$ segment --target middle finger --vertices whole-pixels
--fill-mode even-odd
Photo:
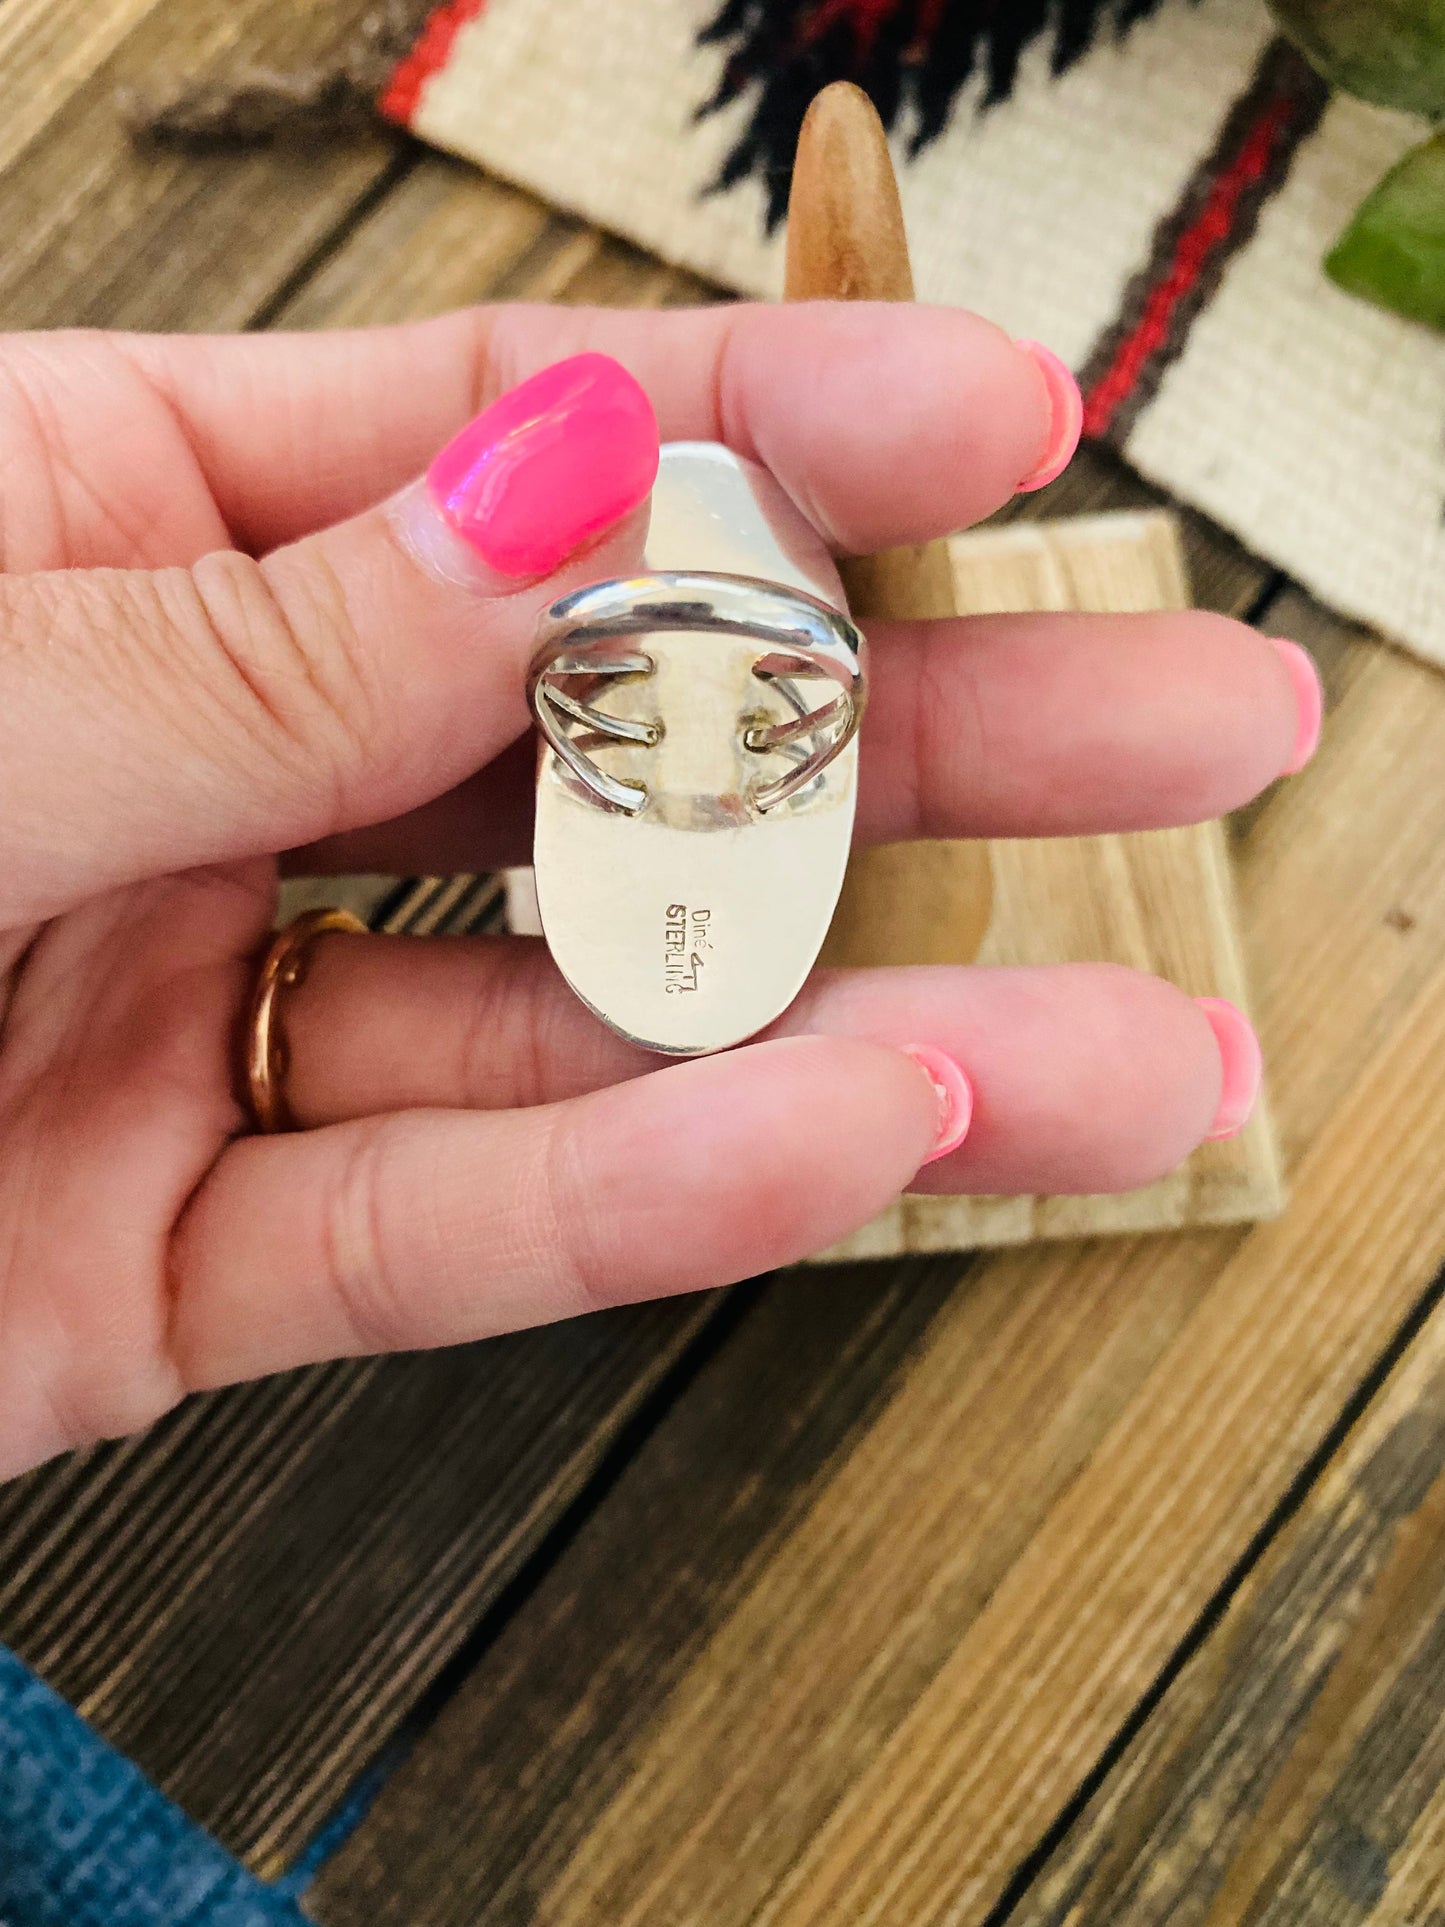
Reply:
[[[1320,720],[1320,688],[1304,654],[1224,617],[1193,611],[1129,615],[1025,614],[872,624],[872,687],[862,740],[858,835],[864,842],[923,837],[1078,835],[1163,827],[1208,819],[1243,805],[1278,776],[1298,766],[1313,746]],[[527,861],[534,760],[524,741],[478,777],[416,813],[294,852],[287,866],[300,872],[473,870]]]

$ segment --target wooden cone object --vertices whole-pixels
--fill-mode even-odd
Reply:
[[[850,82],[835,82],[816,95],[802,125],[792,179],[786,241],[785,300],[852,299],[911,301],[915,294],[897,182],[882,123],[868,95]],[[820,961],[832,965],[865,966],[969,961],[977,954],[990,920],[993,874],[986,842],[933,840],[856,849]],[[957,613],[949,545],[941,540],[839,561],[854,618],[919,618]]]

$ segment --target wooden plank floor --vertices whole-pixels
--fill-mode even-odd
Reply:
[[[853,1923],[1438,1922],[1445,1914],[1445,1313],[1436,1279],[1445,1249],[1445,681],[1342,625],[1198,518],[1184,518],[1197,597],[1307,643],[1325,671],[1332,715],[1320,757],[1234,824],[1244,927],[1293,1203],[1282,1222],[1255,1229],[850,1267],[436,1355],[326,1367],[193,1402],[142,1440],[81,1454],[0,1490],[0,1633],[223,1840],[268,1876],[293,1864],[370,1767],[381,1789],[349,1839],[323,1863],[306,1905],[324,1923]],[[309,327],[400,318],[487,296],[659,304],[709,292],[501,186],[380,133],[320,152],[134,153],[119,133],[114,94],[229,60],[289,65],[334,47],[362,9],[343,0],[0,0],[0,326]],[[1108,456],[1094,453],[1014,513],[1048,515],[1158,500]],[[437,883],[358,899],[411,928],[466,925],[493,912],[485,887]]]

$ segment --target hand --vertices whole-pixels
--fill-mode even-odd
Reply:
[[[525,861],[531,772],[522,677],[536,611],[567,586],[635,566],[656,430],[636,388],[613,370],[613,461],[572,460],[588,428],[557,429],[539,523],[523,475],[507,512],[472,520],[412,480],[482,404],[555,361],[586,349],[617,357],[647,390],[665,438],[717,438],[768,465],[840,551],[936,537],[990,513],[1059,450],[1061,390],[1032,355],[974,317],[944,310],[821,306],[650,314],[504,308],[373,333],[221,339],[59,335],[0,342],[0,1471],[149,1422],[187,1391],[360,1349],[441,1345],[647,1296],[722,1284],[840,1239],[911,1183],[938,1191],[1095,1191],[1147,1182],[1248,1108],[1248,1028],[1152,979],[1110,967],[819,974],[770,1038],[712,1059],[660,1067],[597,1025],[528,940],[326,937],[287,1009],[294,1136],[249,1136],[236,1078],[238,1031],[274,912],[277,865],[435,872]],[[1318,717],[1318,688],[1298,661],[1228,620],[1170,613],[1126,618],[1043,616],[876,626],[859,811],[865,838],[1074,833],[1182,823],[1236,807],[1299,759]],[[462,482],[482,428],[443,464]]]

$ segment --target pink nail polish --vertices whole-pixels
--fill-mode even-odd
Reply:
[[[582,544],[623,519],[646,498],[656,478],[660,432],[646,392],[618,362],[600,353],[584,353],[553,365],[507,392],[473,419],[435,458],[426,474],[427,493],[444,520],[498,573],[517,578],[546,575]]]
[[[1212,1027],[1220,1054],[1223,1071],[1222,1091],[1216,1115],[1206,1139],[1212,1141],[1233,1137],[1245,1126],[1257,1100],[1262,1080],[1262,1054],[1256,1033],[1246,1017],[1230,1001],[1208,997],[1195,1000]]]
[[[961,1145],[968,1133],[973,1113],[973,1091],[969,1080],[960,1065],[944,1052],[929,1046],[903,1046],[903,1053],[916,1063],[932,1083],[938,1100],[939,1114],[938,1132],[933,1149],[923,1163],[931,1163],[949,1154]]]
[[[1316,752],[1321,736],[1323,717],[1323,693],[1319,676],[1309,652],[1292,640],[1281,638],[1268,638],[1279,655],[1290,678],[1296,701],[1298,717],[1297,732],[1290,758],[1281,774],[1292,775],[1302,770]]]
[[[1083,426],[1083,401],[1077,382],[1069,368],[1054,352],[1032,340],[1019,340],[1014,344],[1033,359],[1044,380],[1051,409],[1051,427],[1045,451],[1037,467],[1018,484],[1018,492],[1033,492],[1055,480],[1068,464],[1077,448]]]

